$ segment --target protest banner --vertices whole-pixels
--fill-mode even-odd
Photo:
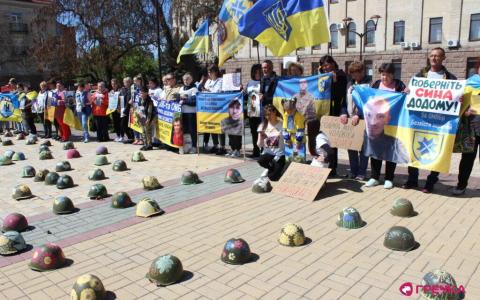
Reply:
[[[9,121],[18,122],[22,121],[20,108],[20,103],[17,95],[9,93],[0,93],[0,121]]]
[[[107,114],[110,114],[116,110],[117,110],[119,101],[119,96],[120,92],[110,91],[109,94],[108,98],[109,102],[108,103]]]
[[[80,121],[76,115],[70,107],[66,107],[63,118],[63,122],[68,126],[77,130],[82,130],[82,125]]]
[[[247,87],[247,98],[248,96],[247,105],[247,113],[248,117],[260,117],[261,115],[260,94],[260,83],[258,80],[258,84],[251,85]]]
[[[233,91],[239,91],[241,86],[241,73],[227,73],[222,76],[222,91],[226,92]]]
[[[208,133],[219,134],[224,133],[230,135],[243,135],[243,128],[244,124],[243,115],[243,95],[240,91],[235,93],[197,93],[197,129],[198,133]]]
[[[480,115],[480,75],[476,74],[468,79],[466,84],[465,93],[465,97],[464,101],[466,104],[466,109],[469,105],[473,111],[475,115]]]
[[[346,124],[342,124],[339,117],[329,116],[323,116],[321,119],[321,125],[320,129],[327,135],[330,141],[331,146],[335,148],[359,151],[362,149],[364,139],[365,123],[362,119],[357,126],[353,126],[350,121]]]
[[[181,104],[175,101],[159,100],[157,106],[158,124],[156,134],[157,138],[163,143],[175,148],[183,147],[183,130],[181,114]]]
[[[51,122],[54,122],[56,106],[57,106],[57,94],[53,92],[48,92],[46,101],[45,110],[45,118]]]

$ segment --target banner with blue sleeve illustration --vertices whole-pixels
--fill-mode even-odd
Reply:
[[[230,135],[243,135],[244,122],[243,117],[243,95],[240,91],[233,93],[197,93],[197,131],[200,133],[208,133],[219,134],[224,133]]]
[[[175,148],[183,147],[183,128],[182,123],[181,104],[175,101],[159,100],[157,106],[158,124],[156,134],[157,138],[163,143]]]
[[[280,79],[276,88],[274,95],[273,104],[282,115],[284,111],[281,103],[282,99],[289,99],[296,98],[296,108],[306,119],[319,118],[323,115],[329,115],[330,107],[331,91],[332,75],[329,73],[323,74],[306,77],[297,77]]]
[[[8,93],[0,93],[0,121],[8,121],[19,122],[23,119],[21,117],[20,104],[19,100],[16,94]]]
[[[398,163],[407,163],[412,166],[422,169],[448,173],[458,124],[461,107],[460,99],[464,93],[465,81],[457,80],[444,80],[413,77],[409,84],[410,94],[398,93],[374,89],[368,87],[356,86],[353,92],[353,99],[365,117],[366,129],[363,148],[366,156]]]

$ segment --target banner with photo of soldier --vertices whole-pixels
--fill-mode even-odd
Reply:
[[[250,117],[260,117],[261,115],[260,94],[260,82],[258,82],[258,84],[248,86],[247,89],[247,98],[248,96],[247,105],[247,116]]]
[[[183,129],[182,120],[181,105],[179,102],[173,101],[159,100],[156,108],[158,117],[158,124],[156,133],[156,137],[163,143],[175,148],[182,148],[184,143],[183,138]]]
[[[198,133],[208,133],[219,134],[223,133],[229,135],[243,135],[244,122],[243,115],[243,96],[242,92],[237,92],[233,93],[197,93],[197,129]]]
[[[422,169],[446,173],[449,173],[452,152],[458,125],[461,107],[460,98],[464,95],[465,81],[459,80],[444,80],[413,77],[409,84],[409,94],[391,92],[359,86],[355,86],[353,93],[353,99],[363,115],[365,120],[366,128],[363,147],[365,155],[377,159],[406,164]]]
[[[8,93],[0,93],[0,121],[8,121],[19,122],[22,120],[20,108],[20,103],[18,98],[16,94]]]

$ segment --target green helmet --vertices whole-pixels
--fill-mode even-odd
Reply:
[[[0,165],[2,166],[9,165],[13,164],[12,160],[9,158],[3,155],[1,155],[0,158]]]
[[[108,195],[106,187],[102,184],[96,184],[92,185],[88,193],[88,197],[91,199],[101,199],[107,197]]]
[[[233,239],[228,240],[224,246],[223,251],[221,255],[221,260],[226,263],[231,264],[237,265],[247,263],[251,258],[251,254],[250,249],[248,244],[245,240],[241,239],[237,239],[231,238]]]
[[[157,178],[153,176],[145,176],[142,180],[143,188],[147,190],[154,190],[162,188],[162,186],[159,182]]]
[[[74,143],[70,141],[68,141],[64,143],[63,146],[63,150],[66,150],[75,149]]]
[[[395,200],[393,206],[390,211],[392,215],[402,217],[411,217],[416,215],[412,204],[409,200],[402,198]]]
[[[125,171],[127,170],[127,166],[125,162],[126,161],[120,160],[116,160],[113,165],[113,171],[118,171],[116,172]]]
[[[26,159],[26,157],[24,153],[22,152],[17,152],[13,155],[12,160],[15,161],[22,161]]]
[[[228,170],[227,170],[224,181],[228,183],[240,183],[245,181],[242,177],[239,171],[235,169],[230,169]]]
[[[31,191],[29,187],[27,185],[21,184],[15,187],[13,191],[12,196],[13,199],[18,201],[19,200],[31,198],[33,196]]]
[[[97,155],[95,159],[95,163],[93,163],[97,166],[101,166],[106,165],[109,163],[107,157],[104,155]]]
[[[154,283],[158,286],[165,286],[170,285],[178,281],[182,278],[183,274],[183,267],[181,261],[176,257],[172,255],[164,255],[155,259],[152,263],[150,267],[149,271],[146,275],[146,277],[149,281]]]
[[[7,139],[5,140],[3,140],[2,143],[3,146],[8,146],[13,145],[13,142],[11,140]]]
[[[163,214],[164,212],[159,206],[157,202],[156,201],[152,199],[147,197],[140,200],[136,206],[136,216],[145,218],[157,215]]]
[[[282,227],[280,235],[278,239],[278,241],[281,245],[288,246],[300,246],[304,244],[305,242],[305,236],[302,227],[292,223],[288,223]]]
[[[50,140],[46,140],[42,142],[41,145],[41,146],[45,146],[49,147],[53,145],[51,144]]]
[[[24,140],[25,138],[25,134],[23,133],[19,133],[18,135],[17,133],[16,140]]]
[[[70,294],[70,300],[82,300],[86,299],[93,300],[102,300],[107,299],[107,294],[102,282],[96,275],[87,274],[79,277],[74,284]]]
[[[90,172],[88,179],[92,181],[97,181],[106,179],[106,177],[104,171],[98,168]]]
[[[189,185],[201,183],[201,181],[196,173],[192,171],[186,171],[182,174],[181,183],[184,185]]]
[[[337,226],[342,227],[348,229],[355,229],[363,227],[366,224],[362,219],[359,213],[356,209],[352,207],[347,207],[349,208],[345,208],[339,213],[338,217]]]
[[[43,151],[50,151],[49,147],[46,145],[41,145],[39,148],[39,153]]]
[[[112,201],[111,206],[114,208],[127,208],[133,205],[133,203],[130,197],[127,193],[123,192],[116,192],[112,197]]]
[[[37,140],[37,138],[33,136],[31,136],[27,139],[26,144],[27,145],[31,145],[36,144]]]
[[[22,170],[21,178],[28,178],[35,177],[36,173],[35,169],[31,166],[25,166]]]
[[[263,177],[256,179],[253,183],[252,188],[252,192],[257,193],[268,193],[272,190],[272,186],[270,182],[267,177]]]
[[[464,290],[459,289],[455,280],[451,274],[443,270],[437,269],[432,271],[425,274],[422,280],[422,286],[435,287],[447,287],[444,289],[424,289],[420,289],[423,298],[433,300],[459,300],[464,298]]]
[[[43,170],[39,170],[36,174],[34,180],[36,182],[40,182],[45,181],[45,178],[49,172],[49,170],[45,169],[41,169]]]
[[[133,153],[131,159],[132,162],[141,162],[146,161],[146,160],[142,152],[138,151],[137,151]]]
[[[385,236],[384,242],[384,246],[392,250],[401,251],[409,251],[413,249],[416,245],[415,239],[413,233],[405,227],[399,226],[392,226],[387,232]]]
[[[50,150],[46,151],[44,151],[40,152],[39,157],[40,160],[44,160],[53,159],[53,156]]]
[[[70,163],[67,161],[61,161],[56,164],[55,171],[58,172],[62,172],[71,171],[72,169]]]
[[[8,255],[15,254],[22,251],[26,249],[27,247],[26,243],[23,237],[19,232],[15,231],[8,231],[0,235],[0,255]]]
[[[67,214],[72,213],[76,210],[75,209],[74,205],[71,199],[65,196],[59,196],[54,200],[53,205],[53,212],[56,214]]]
[[[57,181],[56,185],[58,189],[64,189],[71,188],[75,185],[74,184],[72,177],[68,175],[61,175]]]
[[[48,172],[45,178],[45,184],[48,185],[56,185],[57,182],[59,178],[60,177],[58,173],[54,172]]]
[[[15,154],[15,151],[11,150],[7,150],[4,152],[4,156],[9,158],[12,159],[14,154]]]

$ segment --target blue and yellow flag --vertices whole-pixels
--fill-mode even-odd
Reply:
[[[185,44],[180,51],[177,58],[177,64],[179,63],[182,55],[194,54],[205,53],[209,53],[209,22],[207,18],[200,26],[194,34]]]
[[[20,108],[20,103],[18,97],[18,95],[10,93],[0,93],[0,121],[8,121],[19,122],[22,120]]]
[[[224,0],[218,19],[218,30],[219,52],[219,66],[223,65],[225,61],[231,57],[245,45],[247,39],[239,34],[238,25],[239,20],[243,15],[253,4],[253,0]]]
[[[266,46],[276,56],[283,56],[287,55],[298,48],[319,45],[330,41],[329,24],[323,1],[324,0],[259,0],[252,8],[245,13],[239,21],[238,29],[241,35],[249,37],[256,40]]]

